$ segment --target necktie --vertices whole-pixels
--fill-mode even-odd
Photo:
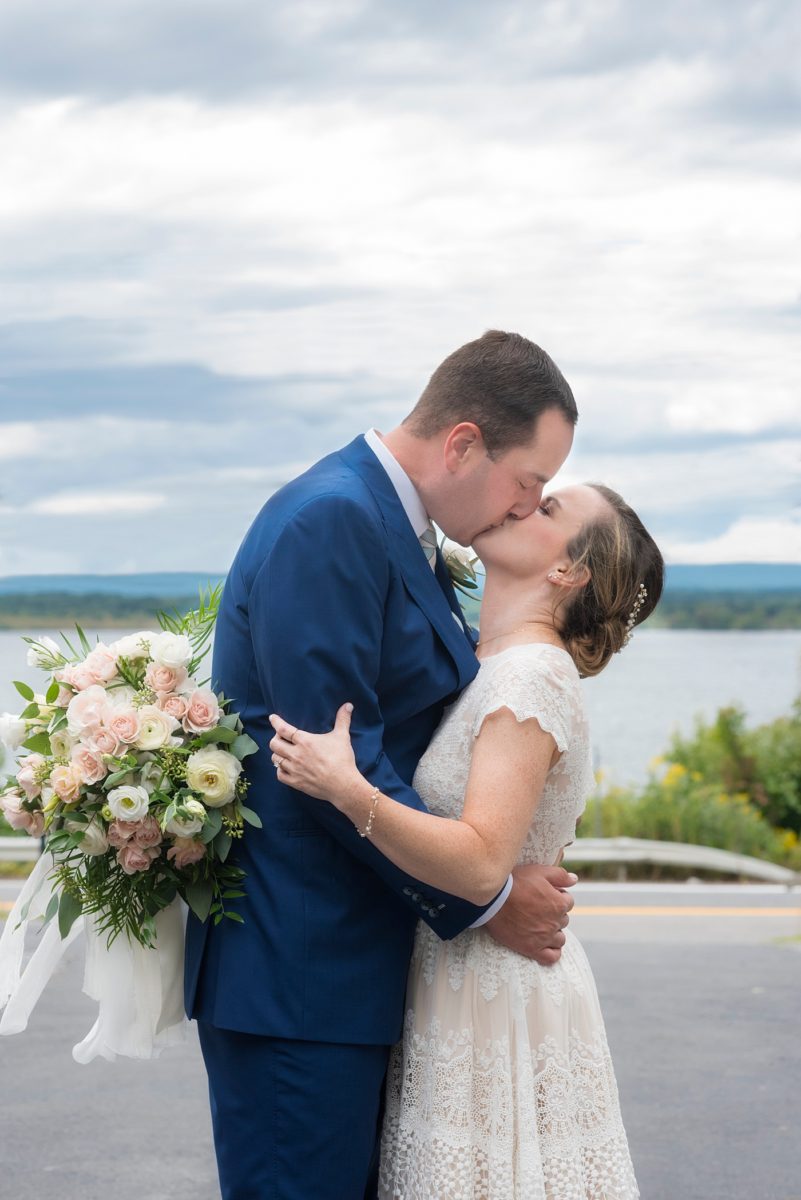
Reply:
[[[430,521],[428,526],[419,537],[419,541],[431,569],[435,571],[437,543],[437,540],[433,525]]]

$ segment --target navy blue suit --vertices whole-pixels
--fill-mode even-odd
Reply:
[[[473,923],[483,910],[414,880],[396,868],[335,809],[278,783],[269,750],[271,711],[306,731],[327,732],[341,703],[353,702],[352,734],[358,766],[371,783],[411,807],[424,808],[410,781],[444,709],[478,672],[474,649],[440,556],[433,573],[389,478],[362,436],[274,494],[251,526],[228,574],[215,633],[213,678],[261,749],[246,761],[250,805],[261,815],[263,830],[248,829],[237,858],[247,873],[245,899],[237,902],[245,924],[203,925],[190,915],[187,933],[186,1008],[198,1020],[207,1064],[224,1196],[233,1200],[300,1197],[362,1200],[387,1049],[401,1034],[406,976],[416,920],[421,918],[447,939]],[[336,1141],[337,1119],[353,1131],[350,1158],[361,1159],[350,1176],[330,1180],[333,1162],[325,1148],[325,1116]],[[250,1113],[250,1140],[260,1121],[271,1143],[261,1160],[232,1132],[256,1103],[266,1114]],[[307,1169],[311,1137],[321,1158],[320,1175],[282,1181],[295,1155],[298,1170]]]

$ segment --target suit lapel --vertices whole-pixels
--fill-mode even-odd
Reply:
[[[375,498],[390,536],[390,543],[405,584],[419,607],[424,613],[458,667],[462,688],[474,677],[478,664],[473,651],[473,640],[462,618],[441,553],[437,551],[436,571],[432,571],[391,481],[361,435],[339,453],[365,482]]]

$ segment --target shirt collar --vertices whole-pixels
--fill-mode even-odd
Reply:
[[[375,429],[371,428],[364,435],[367,444],[373,452],[388,476],[398,496],[400,502],[418,539],[429,526],[429,518],[418,492],[408,475],[386,446]]]

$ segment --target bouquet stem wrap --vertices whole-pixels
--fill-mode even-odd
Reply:
[[[182,993],[184,928],[184,909],[177,898],[156,916],[156,948],[149,949],[121,934],[107,947],[107,934],[98,934],[93,916],[76,921],[64,940],[55,921],[48,923],[24,971],[23,960],[28,927],[43,918],[53,895],[59,894],[59,886],[50,876],[54,868],[53,855],[46,851],[29,876],[5,924],[0,943],[0,1035],[22,1033],[35,1006],[66,951],[83,930],[87,941],[83,991],[98,1004],[97,1020],[85,1038],[73,1048],[73,1059],[84,1064],[99,1056],[112,1061],[118,1056],[139,1059],[156,1058],[164,1048],[184,1040],[188,1023],[184,1015]]]

